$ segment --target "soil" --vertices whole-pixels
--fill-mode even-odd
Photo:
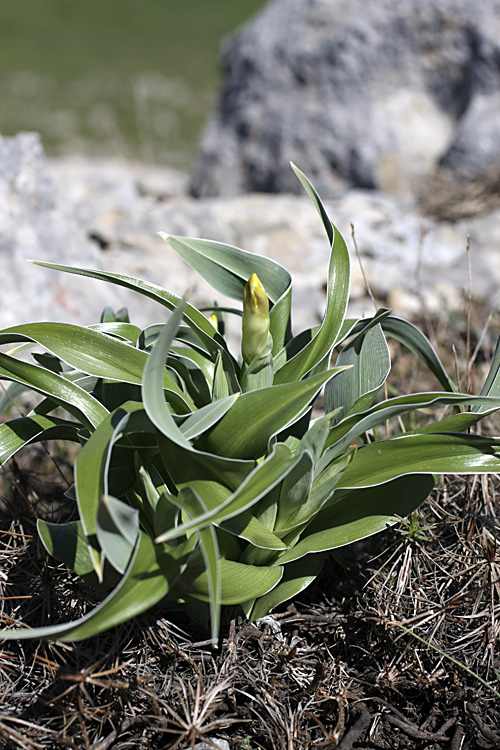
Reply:
[[[500,748],[500,480],[496,475],[473,477],[444,477],[417,514],[375,537],[332,553],[315,583],[292,602],[255,624],[239,620],[236,612],[226,613],[217,649],[213,647],[203,626],[187,619],[185,611],[159,605],[148,613],[106,633],[75,644],[52,642],[4,642],[0,647],[0,747],[36,750],[65,748],[103,750],[191,748],[204,741],[221,750],[335,750],[471,750]],[[0,525],[0,620],[3,627],[52,623],[76,618],[98,603],[99,595],[43,553],[36,537],[36,517],[65,518],[69,511],[62,494],[71,478],[71,462],[53,445],[47,450],[33,449],[10,462],[0,490],[3,503]],[[401,376],[408,362],[395,358]],[[51,455],[57,458],[58,471],[53,471]]]

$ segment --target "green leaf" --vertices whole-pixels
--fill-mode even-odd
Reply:
[[[187,450],[158,431],[156,440],[160,449],[160,456],[163,464],[165,475],[165,481],[171,480],[174,484],[179,485],[197,479],[214,479],[225,485],[232,490],[236,489],[250,472],[254,469],[256,462],[251,460],[241,460],[222,457],[195,449]]]
[[[254,621],[267,615],[276,607],[286,601],[296,596],[315,580],[324,564],[324,555],[316,554],[307,556],[299,561],[287,564],[284,568],[283,577],[276,587],[266,594],[243,604],[243,609],[249,620]]]
[[[300,455],[298,460],[290,471],[283,480],[278,501],[278,511],[275,526],[275,530],[277,533],[294,526],[295,520],[300,514],[308,500],[311,488],[313,475],[313,461],[311,456],[307,451],[303,451]]]
[[[108,414],[108,410],[93,397],[77,385],[55,373],[42,367],[18,360],[0,352],[0,379],[3,378],[27,385],[30,389],[49,397],[56,403],[64,408],[76,418],[87,426],[93,427],[99,424]]]
[[[212,400],[219,400],[225,398],[229,395],[229,384],[225,374],[221,356],[218,352],[216,360],[213,379]]]
[[[446,405],[459,406],[483,403],[490,405],[490,410],[496,410],[500,405],[500,398],[496,397],[476,396],[447,392],[443,393],[435,392],[406,395],[384,401],[359,414],[351,414],[334,426],[331,430],[326,443],[329,448],[325,452],[321,460],[325,464],[346,449],[351,442],[367,431],[389,419],[414,410],[433,408]],[[464,424],[465,428],[476,421],[475,416],[456,415],[457,421],[452,423],[448,420],[437,422],[429,427],[424,427],[417,432],[440,431],[446,431],[454,424]],[[442,424],[441,430],[438,424]]]
[[[223,606],[241,604],[242,592],[251,599],[261,596],[275,587],[282,577],[283,570],[280,566],[266,567],[247,565],[221,558],[220,562],[221,580],[221,602]],[[209,601],[209,595],[208,576],[204,564],[203,558],[199,555],[190,564],[179,581],[178,588],[190,596],[205,601]]]
[[[423,473],[444,474],[497,473],[500,469],[500,438],[493,438],[471,435],[430,433],[432,434],[414,434],[368,444],[358,448],[355,458],[345,470],[339,486],[346,488],[365,487],[383,483],[405,474]]]
[[[227,495],[227,491],[222,488],[217,489],[207,483],[198,485],[201,492],[209,490],[205,496],[210,509],[204,513],[174,529],[165,532],[156,540],[164,542],[184,534],[193,529],[202,528],[209,523],[223,523],[249,509],[254,505],[276,486],[287,474],[298,460],[293,457],[285,444],[276,444],[271,454],[259,464],[255,468],[239,485],[233,494]],[[188,480],[187,486],[192,485],[195,480]],[[209,494],[213,495],[210,500]]]
[[[255,481],[255,475],[247,492],[233,495],[228,488],[213,480],[199,480],[191,481],[188,486],[196,492],[202,499],[207,509],[207,513],[199,516],[174,532],[170,531],[169,526],[164,526],[159,533],[166,532],[166,538],[172,538],[172,534],[183,533],[197,526],[202,526],[204,522],[210,521],[231,534],[248,541],[254,546],[265,549],[278,550],[283,550],[285,546],[282,541],[254,516],[252,512],[252,506],[257,502],[262,492],[267,492],[269,488],[267,482],[276,483],[281,480],[281,473],[276,477],[268,473],[269,463],[264,469],[260,469],[259,476],[261,489],[259,494],[259,488]],[[266,477],[262,478],[265,471]]]
[[[52,439],[78,441],[78,433],[80,425],[64,420],[56,418],[50,418],[40,415],[35,415],[15,419],[0,425],[0,465],[4,463],[20,449],[29,444]]]
[[[127,322],[110,321],[96,324],[92,324],[88,326],[89,329],[117,337],[135,346],[141,334],[141,329],[138,327]]]
[[[161,545],[155,545],[148,535],[141,532],[139,541],[129,566],[120,583],[95,609],[76,621],[30,629],[0,630],[0,640],[51,639],[61,641],[79,641],[105,631],[146,611],[163,598],[173,587],[184,570],[192,554],[196,540],[195,536],[190,540],[173,548]]]
[[[372,326],[367,326],[360,334],[341,351],[337,359],[336,366],[343,366],[351,365],[350,369],[340,374],[326,385],[324,398],[325,404],[325,412],[330,412],[337,408],[343,408],[342,417],[352,411],[358,412],[363,411],[371,406],[380,388],[386,380],[390,370],[390,359],[389,350],[380,324]]]
[[[485,396],[500,396],[500,338],[499,338],[488,374],[482,389],[480,395]],[[487,411],[487,407],[484,405],[478,405],[473,407],[473,411],[481,412],[481,418],[483,417],[483,413]]]
[[[312,553],[323,552],[340,547],[382,531],[388,526],[395,523],[395,515],[405,517],[415,510],[427,497],[434,487],[435,481],[433,476],[429,474],[402,476],[390,482],[368,488],[336,492],[331,502],[318,514],[303,534],[299,542],[276,559],[276,564],[283,565],[299,559]]]
[[[274,373],[273,359],[271,351],[259,357],[255,357],[249,365],[244,367],[241,379],[241,388],[243,392],[246,392],[272,386]]]
[[[229,410],[234,404],[239,395],[239,393],[225,398],[217,400],[199,409],[182,422],[180,430],[186,439],[191,440],[201,435],[216,424]]]
[[[196,529],[205,568],[208,596],[210,607],[210,614],[213,644],[217,643],[220,624],[221,592],[221,571],[219,555],[219,547],[214,527],[210,526]],[[183,512],[187,512],[191,519],[195,520],[202,515],[206,514],[207,507],[197,492],[190,487],[184,487],[177,498],[172,497],[172,502],[176,504]]]
[[[420,359],[437,378],[444,390],[452,392],[456,392],[456,386],[448,376],[435,351],[430,343],[423,333],[415,326],[407,321],[393,316],[388,316],[382,323],[383,331],[404,345],[417,355]]]
[[[181,302],[168,321],[158,339],[144,369],[142,385],[142,393],[145,411],[153,424],[168,438],[186,450],[192,450],[192,445],[175,422],[166,403],[164,393],[164,378],[165,364],[170,348],[183,314],[184,304]]]
[[[125,343],[116,338],[91,329],[65,323],[31,323],[0,330],[0,343],[9,343],[13,341],[26,340],[35,341],[68,364],[78,370],[97,377],[122,382],[141,384],[144,368],[149,358],[148,354]],[[164,370],[164,387],[175,397],[176,408],[191,411],[194,407],[192,401],[177,385],[169,373]]]
[[[289,323],[291,304],[291,278],[289,272],[275,261],[219,242],[185,237],[170,236],[160,231],[160,236],[192,267],[196,270],[216,289],[225,295],[241,302],[245,285],[253,273],[257,274],[265,287],[267,295],[273,304],[270,314],[270,330],[273,340],[273,354],[277,353],[283,346],[289,336]]]
[[[99,503],[96,530],[97,539],[105,556],[119,573],[124,573],[134,550],[139,532],[139,512],[120,500],[109,495],[103,495]]]
[[[266,454],[270,438],[295,422],[317,395],[326,381],[340,372],[341,368],[335,368],[327,372],[318,374],[302,381],[262,389],[242,394],[230,410],[211,431],[204,435],[203,449],[218,455],[241,459],[257,458]]]
[[[276,369],[274,383],[281,384],[298,380],[315,368],[328,358],[336,342],[338,335],[342,328],[349,296],[350,278],[350,261],[346,243],[329,218],[321,200],[315,189],[304,174],[292,163],[292,168],[307,192],[322,219],[327,234],[331,249],[327,281],[327,298],[325,311],[322,322],[308,343],[297,353],[278,369],[279,357],[275,364]],[[281,349],[274,349],[273,353],[278,354]]]
[[[51,523],[38,519],[37,524],[38,533],[43,544],[48,553],[57,560],[64,563],[79,575],[84,576],[94,572],[93,563],[88,550],[87,540],[80,521],[75,521],[67,523]]]
[[[78,506],[81,521],[89,546],[89,552],[92,559],[97,576],[101,580],[103,571],[101,556],[97,543],[97,522],[99,505],[103,496],[109,494],[108,473],[112,449],[114,444],[121,436],[131,412],[142,409],[142,404],[132,403],[124,405],[107,417],[92,434],[81,450],[75,462],[75,482]]]
[[[68,273],[105,281],[134,291],[157,302],[171,310],[175,309],[183,299],[150,282],[119,274],[89,269],[80,268],[40,261],[32,261],[37,265]],[[238,386],[234,368],[234,362],[227,350],[225,341],[206,317],[189,303],[185,303],[184,319],[210,353],[215,357],[219,350],[222,356],[225,371],[231,386],[231,393],[238,391]]]

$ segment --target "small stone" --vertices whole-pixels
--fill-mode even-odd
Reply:
[[[193,750],[214,750],[214,745],[218,747],[221,750],[231,750],[229,743],[225,739],[220,739],[210,738],[211,744],[207,742],[201,742],[195,744]]]

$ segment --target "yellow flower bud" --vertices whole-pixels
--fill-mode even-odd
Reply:
[[[257,275],[253,273],[246,285],[244,290],[243,299],[242,342],[242,352],[243,360],[247,365],[259,355],[263,355],[270,344],[269,321],[269,301],[264,289]]]

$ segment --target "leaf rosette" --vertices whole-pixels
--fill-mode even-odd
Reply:
[[[293,167],[323,222],[330,249],[325,310],[321,323],[293,336],[291,321],[292,280],[289,272],[275,261],[221,243],[161,234],[168,244],[218,291],[235,300],[242,308],[201,311],[158,285],[123,275],[46,263],[41,265],[131,289],[170,311],[167,323],[140,330],[125,315],[106,309],[99,324],[87,327],[51,322],[23,324],[0,330],[0,343],[17,345],[8,354],[0,353],[0,379],[11,382],[0,409],[27,391],[37,395],[36,404],[27,416],[5,421],[0,427],[0,454],[3,464],[27,445],[56,438],[80,445],[74,468],[74,496],[79,520],[58,524],[38,520],[38,533],[47,552],[108,593],[99,606],[75,622],[1,631],[1,638],[52,638],[63,641],[87,638],[131,618],[166,599],[186,603],[190,612],[210,617],[213,639],[218,637],[221,607],[237,607],[250,619],[260,618],[310,585],[320,571],[330,551],[376,533],[413,512],[428,495],[440,473],[499,472],[500,439],[470,434],[470,428],[500,407],[498,347],[482,391],[477,395],[458,393],[431,344],[419,329],[382,308],[371,319],[348,319],[350,260],[347,246],[306,176]],[[439,384],[440,390],[385,398],[383,393],[391,368],[387,336],[402,343],[429,368]],[[233,356],[223,334],[223,316],[242,315],[242,357]],[[405,432],[403,415],[448,406],[450,415]],[[33,362],[17,356],[30,348]],[[390,421],[391,437],[383,429]]]

